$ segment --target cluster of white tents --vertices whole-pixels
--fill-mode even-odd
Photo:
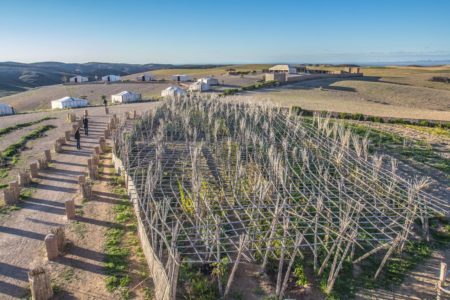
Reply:
[[[194,83],[189,86],[189,91],[201,92],[210,90],[212,85],[217,85],[220,83],[219,82],[216,78],[210,77],[206,77],[198,79],[195,83]]]
[[[199,79],[195,82],[189,85],[188,90],[188,91],[193,92],[202,92],[210,90],[212,85],[218,85],[219,83],[218,79],[217,79],[213,77],[205,77]],[[170,86],[162,91],[161,94],[162,97],[178,97],[186,95],[186,90],[183,89],[177,86]],[[181,76],[179,75],[173,75],[176,76]]]

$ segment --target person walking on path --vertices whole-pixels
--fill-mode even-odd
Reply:
[[[107,96],[102,96],[104,106],[105,110],[105,114],[108,114],[109,112],[108,108],[107,107],[107,102],[108,104],[106,97]]]
[[[84,132],[87,137],[88,135],[88,124],[89,122],[87,116],[84,116],[83,120]]]
[[[80,138],[81,138],[79,130],[80,128],[78,127],[76,131],[74,136],[76,140],[76,143],[77,149],[81,149]]]

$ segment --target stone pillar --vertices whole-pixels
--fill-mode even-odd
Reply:
[[[7,205],[12,205],[16,203],[14,196],[13,190],[12,192],[11,189],[7,188],[3,188],[5,189],[2,189],[4,199],[4,203]]]
[[[66,145],[66,138],[65,137],[61,137],[58,139],[60,144],[62,145]]]
[[[41,170],[47,169],[48,168],[48,164],[46,159],[44,158],[39,158],[38,161],[38,168]]]
[[[104,137],[100,137],[99,139],[100,149],[103,153],[106,152],[106,142]]]
[[[58,252],[61,253],[64,251],[65,243],[65,236],[64,227],[60,226],[61,227],[55,227],[51,229],[51,234],[52,234],[56,237],[57,243]]]
[[[58,257],[59,253],[58,248],[58,244],[56,236],[53,234],[48,234],[45,238],[45,243],[47,255],[48,260],[52,260]]]
[[[69,130],[70,131],[65,131],[65,141],[68,142],[72,139],[70,138],[71,134],[71,131]]]
[[[20,195],[21,189],[17,181],[13,181],[9,183],[9,190],[11,191],[15,201],[16,203],[20,199]]]
[[[54,144],[54,151],[57,153],[61,153],[62,151],[62,145],[60,143],[59,139],[57,139]]]
[[[69,200],[65,201],[65,208],[66,216],[68,220],[71,220],[75,218],[75,206],[73,198],[72,200]]]
[[[137,114],[136,110],[133,110],[133,119],[136,119],[137,118]]]
[[[46,157],[47,162],[50,162],[52,160],[51,155],[51,151],[49,150],[45,150],[44,153],[45,159]]]
[[[38,167],[37,163],[31,163],[29,167],[30,167],[31,178],[37,178],[38,176]]]
[[[53,298],[53,290],[51,284],[51,277],[48,271],[41,267],[37,267],[28,272],[28,279],[30,284],[31,296],[33,300],[47,300]]]
[[[80,191],[83,199],[86,200],[90,200],[92,191],[92,187],[90,183],[88,182],[83,182],[85,183],[80,183]]]
[[[109,129],[105,129],[104,132],[105,139],[106,139],[110,138],[110,134]]]
[[[24,187],[28,185],[31,181],[30,175],[28,171],[19,171],[18,178],[18,182],[19,186]]]
[[[78,183],[81,184],[86,182],[85,177],[84,175],[79,175],[78,178]]]
[[[100,154],[100,146],[95,146],[94,149],[95,154],[98,155]]]

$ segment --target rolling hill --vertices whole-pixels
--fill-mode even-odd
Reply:
[[[136,64],[106,63],[92,62],[83,64],[75,63],[47,62],[30,63],[4,62],[0,62],[0,97],[9,95],[28,90],[32,88],[63,83],[68,78],[75,75],[81,75],[86,76],[93,80],[95,76],[102,76],[110,74],[117,74],[123,76],[131,74],[159,69],[182,68],[192,68],[192,65],[187,65],[177,66],[165,64]],[[203,66],[195,66],[199,68],[213,67],[210,64]]]

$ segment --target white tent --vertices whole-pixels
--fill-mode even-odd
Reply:
[[[172,79],[173,81],[182,82],[192,81],[192,77],[188,75],[178,74],[174,75],[172,75]]]
[[[164,97],[179,97],[184,96],[186,95],[186,91],[183,89],[175,86],[171,86],[167,88],[163,90],[162,89],[161,96]]]
[[[14,111],[12,107],[6,104],[0,103],[0,116],[9,115],[15,114],[14,113]]]
[[[297,74],[297,71],[296,67],[289,65],[276,65],[270,68],[269,69],[270,72],[276,73],[281,72],[279,73]]]
[[[88,77],[83,77],[85,76],[76,75],[78,76],[71,77],[69,80],[69,82],[73,83],[77,83],[88,82]]]
[[[206,84],[211,85],[218,85],[219,83],[218,79],[211,77],[203,77],[205,78],[201,78],[197,80],[200,81]]]
[[[88,106],[89,102],[87,100],[78,98],[70,97],[66,96],[66,97],[51,101],[52,110],[53,109],[59,109],[72,108],[83,107]]]
[[[200,81],[198,81],[194,83],[189,86],[189,91],[194,91],[198,92],[207,91],[210,89],[210,85],[199,80]]]
[[[123,91],[119,93],[111,96],[112,103],[124,103],[135,102],[141,100],[141,94],[134,93],[127,91]]]
[[[157,79],[151,74],[146,73],[146,74],[139,75],[137,78],[138,81],[152,81]]]
[[[102,76],[102,81],[111,82],[120,81],[121,79],[122,78],[118,75],[105,75],[107,76]]]

